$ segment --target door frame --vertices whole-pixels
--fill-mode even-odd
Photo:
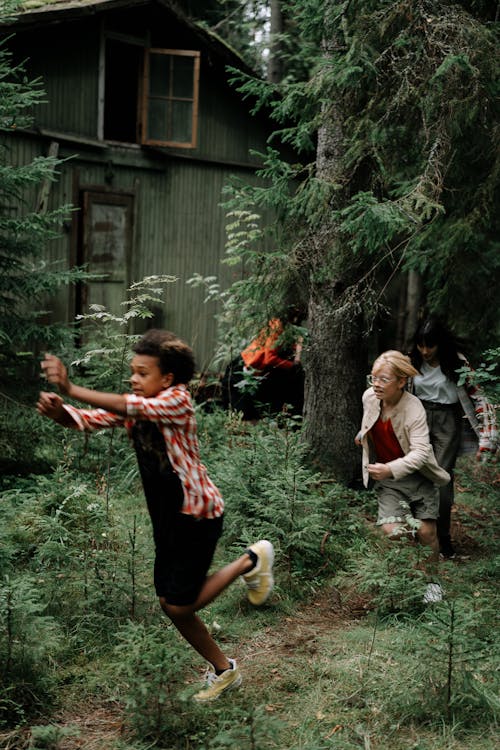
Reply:
[[[88,263],[91,234],[89,222],[92,205],[101,202],[107,204],[122,206],[128,209],[126,213],[127,218],[124,279],[123,277],[124,290],[130,286],[131,272],[131,267],[133,255],[135,225],[136,189],[122,190],[100,184],[79,184],[77,192],[78,198],[78,228],[76,242],[76,262],[78,266],[84,266]],[[87,307],[89,289],[87,283],[83,282],[76,287],[74,309],[76,315],[82,314]],[[104,279],[102,283],[107,283]]]

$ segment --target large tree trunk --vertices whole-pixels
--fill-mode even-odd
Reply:
[[[283,32],[283,19],[281,9],[281,0],[271,0],[270,5],[271,14],[270,19],[270,49],[267,68],[267,79],[273,83],[280,83],[283,77],[283,66],[281,54],[281,42],[279,37]]]
[[[417,271],[411,270],[408,272],[407,287],[406,320],[405,323],[404,349],[405,350],[411,347],[413,337],[415,333],[418,323],[422,300],[422,277]]]
[[[311,266],[309,314],[308,326],[310,339],[305,364],[306,377],[304,417],[305,435],[313,460],[322,470],[332,474],[338,480],[350,483],[361,476],[361,454],[353,442],[361,424],[361,397],[365,386],[367,365],[363,331],[362,308],[356,295],[356,284],[362,274],[362,270],[341,238],[334,223],[328,218],[310,239],[308,255]],[[334,104],[329,104],[323,119],[324,125],[318,133],[317,160],[317,175],[320,179],[338,185],[345,182],[339,172],[340,156],[344,147],[341,113]],[[334,209],[342,200],[342,190],[336,190]]]
[[[305,434],[313,460],[319,467],[339,480],[350,484],[361,477],[361,455],[353,440],[361,425],[361,396],[366,384],[366,357],[361,318],[351,306],[339,309],[335,297],[325,294],[325,289],[315,288],[312,293],[309,309],[309,327],[310,337],[306,363],[306,381],[304,419],[305,423]]]

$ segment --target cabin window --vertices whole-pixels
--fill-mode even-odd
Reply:
[[[105,140],[182,148],[195,148],[197,144],[198,90],[200,51],[194,51],[146,48],[120,39],[108,38],[106,44],[104,88],[104,101],[103,136]]]
[[[127,43],[114,39],[106,39],[105,74],[104,121],[103,139],[128,143],[137,143],[139,139],[138,117],[139,113],[138,101],[140,84],[142,76],[143,54],[143,47]]]
[[[157,49],[147,49],[145,53],[142,119],[142,143],[151,145],[168,146],[183,148],[195,148],[197,139],[198,91],[200,53],[196,51]]]

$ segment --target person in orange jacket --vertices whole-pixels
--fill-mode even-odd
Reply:
[[[281,413],[286,407],[289,413],[301,416],[303,407],[304,375],[301,363],[302,339],[296,340],[291,347],[283,342],[285,327],[279,317],[273,317],[268,323],[238,356],[228,365],[222,381],[223,403],[225,408],[241,412],[244,421],[256,421],[264,415]],[[297,324],[302,319],[302,310],[294,307],[289,309],[289,323]]]

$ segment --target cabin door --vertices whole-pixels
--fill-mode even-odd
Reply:
[[[82,288],[78,307],[80,313],[88,313],[91,305],[101,305],[114,315],[122,316],[127,309],[121,304],[126,298],[126,290],[129,284],[133,231],[133,206],[134,198],[133,194],[117,193],[95,190],[82,190],[82,236],[80,261],[88,271],[98,275],[100,279],[86,282]]]

